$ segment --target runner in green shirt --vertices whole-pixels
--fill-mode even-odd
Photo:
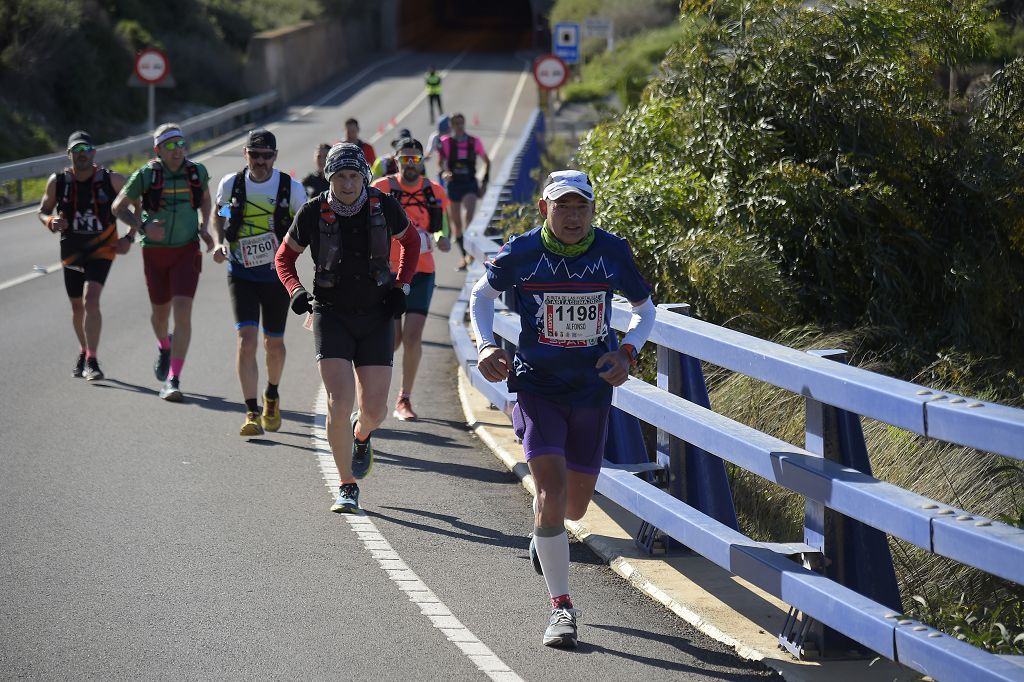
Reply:
[[[176,403],[182,399],[179,381],[191,336],[191,310],[202,266],[199,238],[203,240],[209,253],[215,242],[207,229],[213,208],[208,187],[209,173],[203,165],[186,159],[186,143],[179,125],[168,122],[157,128],[154,134],[154,151],[157,157],[133,173],[113,204],[113,213],[130,227],[129,235],[140,234],[146,281],[153,313],[151,320],[159,347],[154,369],[158,381],[164,382],[159,397]],[[174,315],[174,334],[169,334],[169,323],[172,310]]]

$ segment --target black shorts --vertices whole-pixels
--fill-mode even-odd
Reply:
[[[355,367],[368,366],[393,366],[394,326],[393,318],[381,307],[380,312],[368,314],[350,314],[338,311],[332,307],[314,304],[313,325],[316,357],[318,361],[323,359],[338,358],[351,361]]]
[[[479,186],[475,176],[462,176],[454,175],[448,183],[446,190],[450,201],[455,202],[459,202],[468,194],[479,195]]]
[[[85,281],[89,281],[104,285],[107,278],[113,261],[109,259],[94,258],[69,266],[63,267],[65,289],[69,298],[75,299],[83,297]]]
[[[284,336],[287,318],[290,308],[290,297],[280,281],[258,281],[237,277],[228,272],[228,284],[236,322],[236,330],[246,326],[258,326],[262,311],[263,331],[266,336],[279,337]]]

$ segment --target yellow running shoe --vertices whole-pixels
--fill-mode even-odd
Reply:
[[[259,413],[250,410],[246,415],[246,420],[239,432],[240,436],[247,437],[262,435],[264,434],[264,429],[260,423],[260,417]]]
[[[282,422],[279,405],[279,399],[271,399],[264,395],[264,403],[262,417],[262,424],[266,431],[275,432],[279,430]]]

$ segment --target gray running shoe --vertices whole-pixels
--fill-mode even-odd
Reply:
[[[166,381],[170,368],[171,352],[169,347],[166,351],[158,348],[158,355],[156,360],[154,363],[154,373],[157,380],[162,382]]]
[[[561,648],[575,648],[577,644],[577,613],[575,609],[568,607],[561,606],[552,611],[548,627],[545,631],[543,641],[545,646]]]
[[[104,379],[105,376],[100,367],[95,357],[92,357],[87,360],[82,376],[86,381],[98,381]]]
[[[159,397],[169,402],[181,402],[183,398],[183,394],[180,390],[178,377],[168,378],[159,393]]]
[[[359,494],[358,484],[352,483],[347,484],[342,484],[339,488],[339,494],[334,504],[331,508],[331,511],[337,513],[349,513],[353,514],[358,513],[360,509],[358,504]]]
[[[86,356],[85,352],[80,352],[76,363],[72,371],[72,377],[79,378],[83,376],[84,371],[86,363]]]

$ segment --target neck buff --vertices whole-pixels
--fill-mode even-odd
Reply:
[[[328,202],[331,209],[341,217],[351,217],[358,213],[363,207],[367,200],[367,191],[364,184],[361,193],[355,202],[348,206],[335,197],[333,190],[329,193]]]
[[[593,243],[595,236],[593,227],[581,241],[575,244],[568,245],[563,243],[557,239],[546,222],[541,231],[541,235],[543,246],[548,250],[558,255],[565,257],[576,257],[586,252]]]

